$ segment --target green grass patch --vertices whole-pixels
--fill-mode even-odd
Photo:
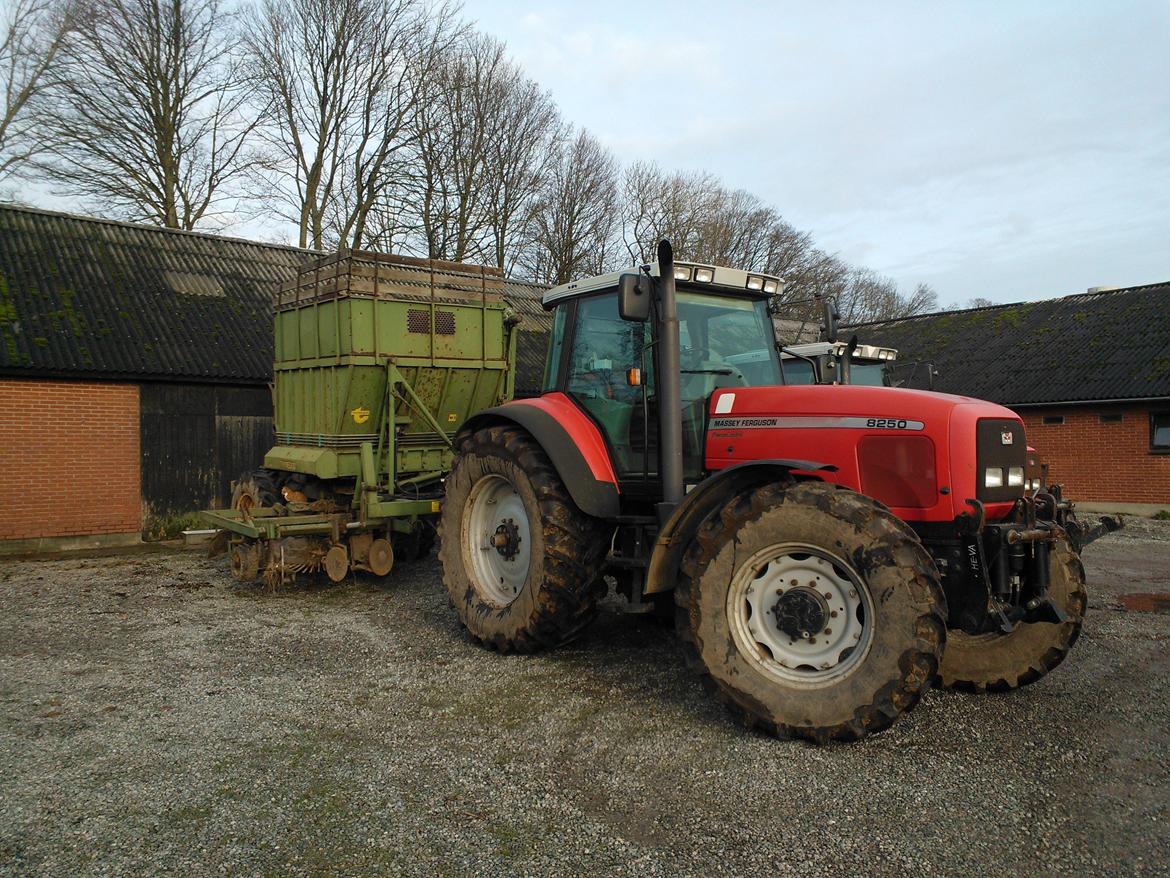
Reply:
[[[208,526],[203,522],[199,513],[193,512],[184,514],[164,516],[148,515],[144,521],[142,535],[144,541],[159,541],[175,539],[179,537],[185,529],[204,529]]]

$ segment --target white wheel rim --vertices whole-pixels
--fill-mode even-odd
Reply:
[[[874,613],[872,597],[866,584],[847,562],[818,548],[802,544],[788,543],[771,546],[756,553],[735,572],[728,592],[727,613],[731,635],[736,648],[757,670],[778,681],[810,687],[823,686],[850,674],[865,659],[872,642]],[[796,620],[817,623],[813,625],[793,625]]]
[[[531,532],[523,501],[514,485],[507,479],[498,475],[487,475],[480,479],[471,490],[462,529],[462,542],[465,564],[473,586],[482,599],[498,606],[507,606],[518,597],[528,577],[531,554]]]

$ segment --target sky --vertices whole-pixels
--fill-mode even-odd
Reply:
[[[684,2],[464,0],[464,15],[507,43],[512,55],[553,95],[568,121],[589,129],[623,161],[650,160],[667,169],[710,170],[732,187],[754,192],[828,251],[893,277],[907,290],[922,281],[933,285],[945,306],[980,297],[1002,302],[1054,297],[1096,286],[1124,286],[1170,280],[1170,2],[781,2]]]
[[[945,308],[979,297],[1001,302],[1055,297],[1097,286],[1126,286],[1170,280],[1170,0],[922,2],[856,0],[852,2],[661,2],[605,0],[463,0],[464,16],[506,43],[513,57],[554,97],[568,122],[588,128],[625,163],[647,159],[668,170],[705,170],[762,198],[827,251],[895,278],[904,291],[929,282]],[[259,218],[227,232],[270,241],[295,241],[288,225]],[[83,212],[81,206],[39,187],[25,195],[40,206]]]

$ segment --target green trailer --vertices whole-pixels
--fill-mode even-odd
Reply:
[[[429,550],[442,494],[442,480],[453,459],[452,435],[470,415],[512,398],[517,318],[503,301],[503,272],[494,268],[357,251],[344,251],[310,261],[277,292],[274,310],[275,355],[273,393],[276,442],[259,468],[234,482],[231,509],[205,511],[204,518],[219,531],[212,553],[228,551],[235,578],[280,583],[300,572],[324,571],[336,582],[355,569],[386,576],[397,556],[417,557]]]

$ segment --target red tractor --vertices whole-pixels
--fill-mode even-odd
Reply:
[[[637,607],[674,602],[679,635],[722,698],[740,717],[774,734],[820,741],[857,739],[887,727],[934,683],[979,691],[1011,689],[1035,681],[1061,662],[1078,637],[1086,604],[1083,569],[1056,519],[1056,498],[1025,490],[1026,444],[1022,421],[1007,408],[974,399],[900,388],[787,384],[767,309],[782,280],[731,268],[674,262],[669,243],[661,243],[657,263],[552,288],[543,303],[556,312],[542,396],[479,412],[461,428],[441,514],[443,580],[462,622],[477,641],[502,652],[528,652],[559,645],[582,633],[610,582]]]

